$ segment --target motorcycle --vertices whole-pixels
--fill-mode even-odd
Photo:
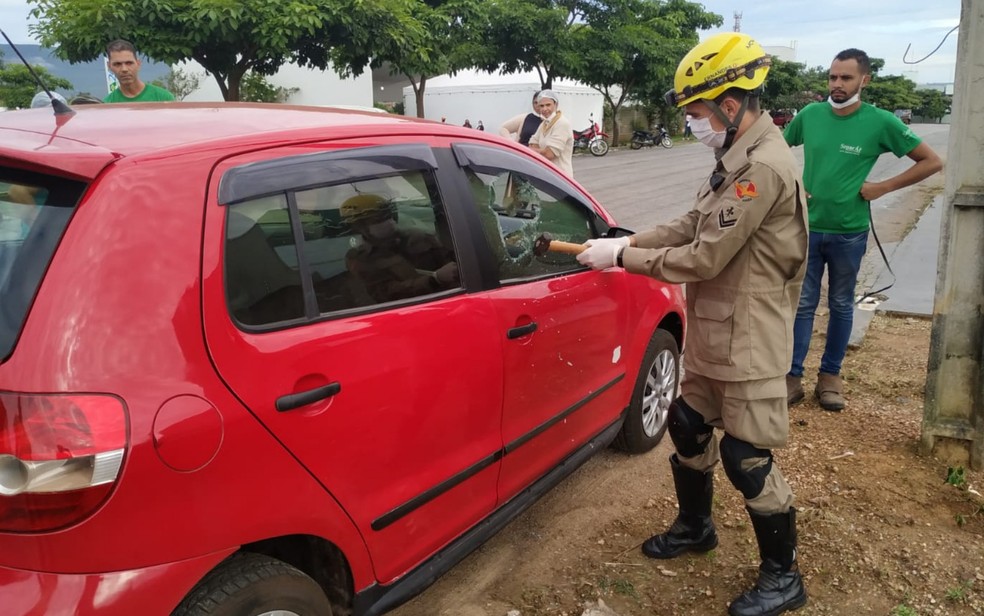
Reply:
[[[574,151],[581,149],[587,149],[593,156],[604,156],[608,151],[610,146],[607,141],[608,135],[601,131],[600,127],[593,119],[593,113],[589,117],[591,124],[588,128],[580,131],[573,131],[574,143]]]
[[[631,149],[638,150],[644,146],[649,147],[658,145],[667,148],[671,148],[674,143],[663,126],[657,126],[657,130],[652,132],[638,130],[634,130],[630,144]]]

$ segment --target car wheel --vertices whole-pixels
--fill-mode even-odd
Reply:
[[[678,390],[680,370],[678,346],[673,336],[665,330],[657,329],[654,333],[646,350],[631,398],[624,424],[615,442],[616,447],[629,453],[643,453],[650,450],[658,444],[666,432],[669,405],[676,398]]]
[[[263,555],[248,553],[239,553],[229,558],[204,577],[185,598],[171,616],[241,616],[245,614],[252,616],[332,616],[331,604],[321,588],[313,579],[289,564]]]

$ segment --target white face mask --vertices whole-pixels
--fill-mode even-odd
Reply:
[[[726,131],[713,131],[709,117],[704,118],[692,118],[690,122],[691,130],[694,136],[708,147],[719,148],[723,148],[726,138]]]
[[[832,98],[828,96],[828,101],[831,106],[836,109],[843,109],[852,105],[859,101],[860,95],[860,89],[857,93],[845,101],[843,102],[835,102]]]

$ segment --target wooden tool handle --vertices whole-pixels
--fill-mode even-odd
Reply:
[[[548,251],[557,252],[574,255],[581,254],[586,248],[583,244],[579,244],[568,242],[554,240],[549,242]]]

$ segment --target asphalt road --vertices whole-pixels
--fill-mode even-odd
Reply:
[[[618,150],[612,149],[605,157],[595,157],[585,153],[575,156],[573,163],[575,178],[581,184],[612,213],[621,226],[637,231],[645,230],[687,212],[692,207],[696,192],[714,167],[713,150],[695,141],[677,143],[670,149],[655,147],[634,151],[625,146]],[[910,127],[942,156],[946,155],[950,125],[916,124]],[[906,156],[899,160],[890,153],[882,156],[869,177],[875,181],[896,175],[912,164]],[[877,233],[881,230],[880,223],[880,212],[905,205],[908,193],[919,188],[911,187],[890,194],[872,204]],[[803,149],[798,147],[792,150],[802,167]]]

